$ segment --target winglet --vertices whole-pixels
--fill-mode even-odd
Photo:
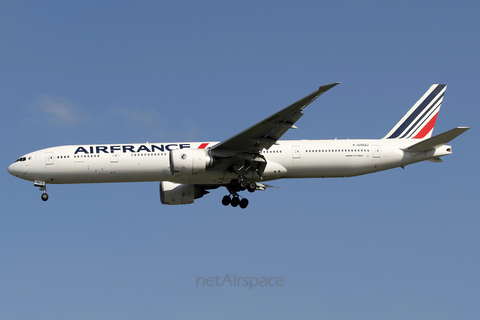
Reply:
[[[341,83],[342,82],[338,82],[334,83],[327,85],[320,86],[318,90],[321,91],[319,90],[323,91],[326,91],[332,88]]]

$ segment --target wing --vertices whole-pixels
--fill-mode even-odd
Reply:
[[[294,123],[303,115],[302,110],[325,92],[339,84],[339,82],[319,87],[319,89],[300,100],[287,107],[232,137],[223,141],[212,147],[212,154],[216,155],[231,156],[239,152],[257,153],[264,149],[270,148],[288,129],[295,128]]]

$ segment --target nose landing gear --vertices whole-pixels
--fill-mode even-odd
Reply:
[[[34,180],[34,186],[41,188],[38,190],[43,191],[41,198],[43,201],[47,201],[49,197],[46,190],[46,185],[45,181]]]
[[[48,199],[48,193],[47,195],[46,190],[42,190],[45,192],[41,195],[41,199],[44,201],[47,201]]]

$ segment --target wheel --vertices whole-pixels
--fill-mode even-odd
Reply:
[[[231,191],[238,191],[240,190],[239,186],[240,182],[236,179],[232,179],[230,182],[229,187],[230,185]]]
[[[248,199],[244,198],[240,201],[240,208],[244,209],[248,206],[249,202]]]
[[[256,183],[254,182],[250,182],[252,183],[249,183],[247,188],[249,192],[253,193],[256,189]]]
[[[247,181],[241,181],[240,184],[240,190],[243,191],[243,190],[247,189],[248,184]]]
[[[233,207],[237,207],[240,203],[240,201],[238,197],[233,197],[231,200],[231,206]]]
[[[43,201],[47,201],[48,199],[48,194],[47,193],[43,193],[41,196],[41,198]]]
[[[225,195],[222,200],[222,204],[225,206],[227,206],[231,203],[231,199],[229,195]]]

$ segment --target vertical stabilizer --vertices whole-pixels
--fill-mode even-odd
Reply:
[[[433,84],[427,91],[413,106],[404,116],[390,131],[383,139],[423,139],[431,137],[442,102],[447,85],[443,84]]]

